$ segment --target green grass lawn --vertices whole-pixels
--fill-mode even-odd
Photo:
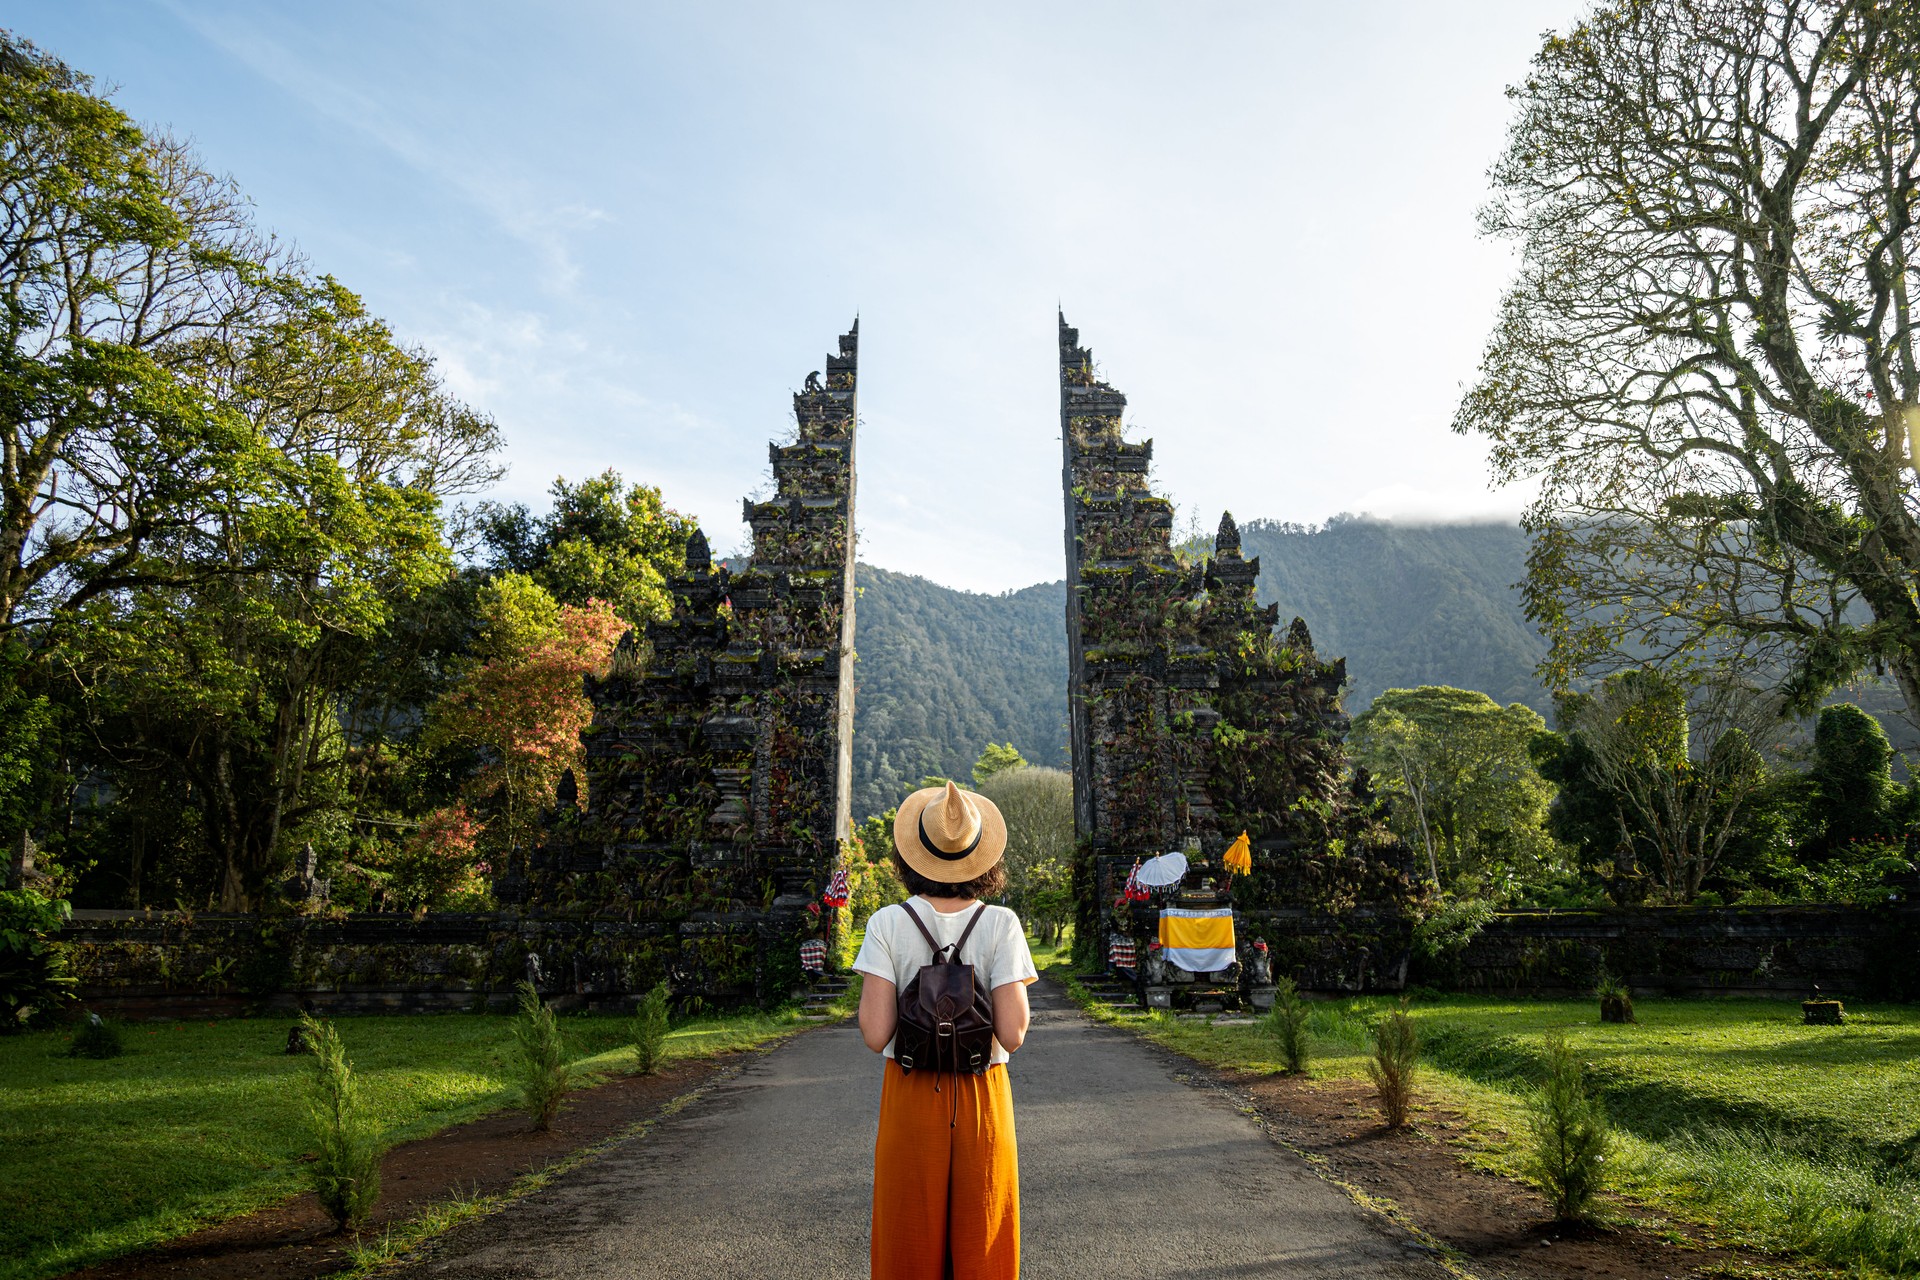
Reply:
[[[1844,1027],[1803,1027],[1796,1004],[1759,999],[1636,1000],[1637,1025],[1599,1024],[1596,1003],[1435,995],[1410,1005],[1422,1037],[1422,1073],[1415,1093],[1463,1111],[1475,1124],[1463,1138],[1475,1160],[1501,1173],[1520,1175],[1526,1100],[1539,1077],[1543,1033],[1559,1030],[1578,1052],[1620,1135],[1614,1167],[1615,1189],[1662,1212],[1707,1225],[1739,1243],[1792,1252],[1860,1274],[1920,1275],[1920,1007],[1850,1004]],[[1157,1042],[1203,1061],[1258,1072],[1281,1069],[1277,1048],[1262,1027],[1219,1027],[1155,1014],[1112,1018]],[[1311,1019],[1314,1077],[1332,1080],[1365,1079],[1369,1024],[1394,1002],[1372,998],[1316,1002]]]
[[[284,1055],[289,1019],[127,1025],[125,1056],[101,1061],[66,1057],[66,1032],[48,1031],[0,1039],[0,1280],[29,1280],[168,1239],[208,1222],[270,1205],[303,1188],[297,1157],[310,1149],[302,1093],[313,1059]],[[389,1142],[418,1138],[509,1104],[513,1096],[507,1069],[511,1019],[504,1015],[452,1015],[342,1017],[336,1023],[374,1113]],[[752,1013],[691,1019],[674,1025],[667,1043],[669,1061],[749,1047],[796,1029],[793,1013]],[[625,1018],[565,1016],[560,1021],[580,1070],[612,1073],[625,1068]]]

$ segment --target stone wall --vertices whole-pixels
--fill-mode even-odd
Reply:
[[[701,991],[696,970],[738,972],[737,998],[772,1005],[792,996],[795,976],[768,959],[776,928],[766,922],[680,922],[526,918],[505,914],[356,915],[340,919],[156,912],[80,911],[62,932],[85,1008],[115,1016],[177,1018],[294,1012],[302,1007],[343,1012],[428,1012],[510,1008],[518,982],[532,979],[543,996],[560,1006],[629,1010],[637,996],[664,979],[684,993]]]
[[[1586,995],[1604,967],[1643,994],[1808,996],[1816,984],[1827,995],[1895,999],[1920,999],[1920,906],[1904,902],[1880,907],[1823,906],[1691,908],[1651,907],[1588,912],[1517,913],[1498,916],[1461,951],[1439,960],[1416,960],[1409,981],[1446,990],[1543,995]]]
[[[81,910],[64,931],[86,1008],[116,1016],[174,1018],[293,1012],[303,1007],[343,1012],[501,1010],[510,1007],[516,983],[532,977],[544,996],[561,1006],[626,1010],[643,991],[701,955],[712,966],[743,964],[748,995],[770,1005],[792,995],[793,976],[766,962],[769,925],[528,918],[502,915],[354,916],[342,920]],[[1242,942],[1267,941],[1275,970],[1319,994],[1391,993],[1409,986],[1495,995],[1585,997],[1604,966],[1643,995],[1755,995],[1801,1000],[1814,990],[1845,998],[1920,1000],[1920,906],[1902,903],[1881,907],[1641,908],[1591,912],[1518,913],[1497,917],[1464,949],[1439,961],[1418,957],[1407,919],[1363,907],[1335,915],[1293,907],[1240,911]]]

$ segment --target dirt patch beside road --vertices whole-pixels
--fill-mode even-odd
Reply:
[[[1370,1086],[1356,1082],[1318,1083],[1295,1077],[1219,1073],[1221,1085],[1250,1096],[1272,1137],[1312,1158],[1326,1174],[1373,1197],[1392,1202],[1406,1221],[1463,1256],[1468,1270],[1489,1280],[1660,1280],[1790,1270],[1777,1259],[1715,1247],[1678,1224],[1649,1224],[1621,1203],[1609,1207],[1637,1223],[1609,1229],[1571,1229],[1554,1224],[1548,1202],[1531,1187],[1470,1167],[1447,1145],[1450,1133],[1466,1133],[1468,1117],[1441,1107],[1423,1107],[1414,1127],[1396,1132],[1382,1126]]]
[[[382,1192],[370,1219],[357,1236],[337,1233],[312,1193],[303,1193],[276,1207],[207,1227],[158,1248],[121,1257],[68,1274],[67,1280],[254,1280],[265,1275],[281,1280],[308,1280],[337,1272],[349,1265],[348,1244],[361,1237],[372,1238],[451,1198],[501,1194],[523,1176],[612,1137],[657,1114],[671,1099],[702,1086],[740,1054],[679,1064],[651,1077],[622,1077],[570,1094],[568,1106],[547,1133],[532,1132],[522,1112],[500,1112],[391,1149],[382,1162]]]

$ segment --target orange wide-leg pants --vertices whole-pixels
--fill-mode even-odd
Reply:
[[[886,1061],[876,1143],[871,1248],[871,1277],[882,1280],[1017,1280],[1020,1257],[1018,1167],[1011,1089],[1005,1065],[992,1066],[982,1076],[903,1071],[890,1057]]]

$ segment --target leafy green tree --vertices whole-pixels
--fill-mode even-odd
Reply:
[[[228,183],[207,172],[182,144],[147,134],[93,89],[92,80],[9,33],[0,36],[0,428],[0,635],[118,589],[178,580],[183,565],[145,554],[153,541],[192,535],[207,498],[256,460],[254,434],[206,386],[202,366],[243,328],[277,304],[278,276],[287,255],[254,233],[244,202]]]
[[[1600,783],[1591,748],[1579,736],[1548,730],[1537,735],[1528,748],[1543,778],[1556,789],[1546,817],[1547,831],[1557,840],[1574,851],[1583,868],[1604,875],[1614,867],[1614,854],[1620,842],[1620,814],[1613,797]]]
[[[672,610],[668,579],[684,567],[687,543],[696,526],[690,519],[665,506],[659,489],[639,484],[626,485],[619,473],[611,470],[577,483],[558,478],[550,490],[554,502],[547,516],[534,517],[524,505],[488,505],[480,512],[479,531],[498,569],[526,574],[562,604],[583,607],[595,599],[607,601],[618,615],[635,627],[666,618]]]
[[[24,645],[12,640],[0,639],[0,834],[8,838],[27,828],[45,804],[44,782],[50,771],[54,752],[55,710],[47,694],[29,686],[31,661]]]
[[[1028,767],[1028,763],[1011,742],[1003,745],[989,742],[972,767],[971,774],[976,786],[984,786],[990,778],[1006,770]]]
[[[1591,784],[1606,795],[1613,811],[1615,872],[1610,892],[1626,901],[1646,891],[1667,902],[1691,902],[1717,871],[1729,847],[1745,828],[1770,778],[1761,749],[1776,742],[1783,728],[1778,698],[1726,679],[1690,689],[1654,669],[1610,676],[1595,694],[1569,699],[1562,714],[1570,738],[1578,740]]]
[[[1554,856],[1553,843],[1542,827],[1553,791],[1534,764],[1528,748],[1545,726],[1539,715],[1518,702],[1503,708],[1486,694],[1443,686],[1385,690],[1354,723],[1349,745],[1392,799],[1399,833],[1425,852],[1433,883],[1447,888],[1529,870]]]
[[[1920,259],[1914,183],[1920,164],[1920,19],[1911,5],[1828,0],[1611,0],[1563,35],[1549,35],[1513,94],[1517,112],[1482,223],[1518,245],[1522,261],[1454,427],[1489,439],[1497,481],[1536,481],[1525,605],[1552,642],[1542,673],[1560,690],[1583,674],[1649,662],[1717,667],[1738,659],[1781,673],[1790,706],[1805,711],[1842,680],[1882,662],[1898,682],[1910,712],[1920,714],[1920,507],[1915,488],[1914,429],[1920,422],[1920,335],[1909,315]]]
[[[339,715],[345,690],[388,676],[373,659],[397,605],[446,579],[452,568],[437,512],[441,498],[492,478],[496,429],[445,396],[426,357],[399,345],[356,296],[329,279],[285,289],[283,309],[199,372],[230,415],[247,423],[256,441],[248,464],[206,495],[189,532],[148,544],[146,557],[176,566],[173,585],[155,584],[95,596],[53,633],[56,653],[82,695],[101,756],[137,767],[168,766],[188,783],[221,869],[217,900],[227,909],[252,909],[263,903],[293,840],[337,839],[344,828],[347,740]]]
[[[1885,835],[1890,827],[1890,809],[1897,793],[1891,774],[1892,746],[1877,719],[1857,706],[1842,703],[1823,708],[1816,722],[1810,778],[1812,785],[1813,851],[1830,856],[1851,843]]]
[[[485,849],[498,855],[530,841],[535,815],[550,802],[563,771],[581,768],[585,760],[580,734],[592,721],[592,706],[582,687],[585,675],[603,672],[626,624],[597,599],[584,608],[558,604],[542,587],[525,575],[505,572],[480,589],[478,612],[480,633],[455,685],[428,710],[427,745],[442,741],[465,742],[482,749],[484,765],[469,785],[475,799],[498,794],[501,805],[487,825]]]
[[[30,889],[0,890],[0,1035],[21,1031],[48,1022],[62,1005],[72,1000],[75,981],[69,971],[65,949],[57,934],[72,912],[68,901],[48,899]]]
[[[1050,944],[1057,941],[1073,912],[1070,882],[1075,839],[1072,778],[1065,770],[1019,766],[990,773],[981,784],[981,793],[998,807],[1007,823],[1008,841],[1004,862],[1008,877],[1008,902],[1039,939]]]
[[[905,887],[892,865],[893,825],[898,809],[890,809],[881,814],[871,815],[858,823],[844,852],[848,861],[850,896],[846,917],[850,927],[859,928],[879,907],[906,899]]]

